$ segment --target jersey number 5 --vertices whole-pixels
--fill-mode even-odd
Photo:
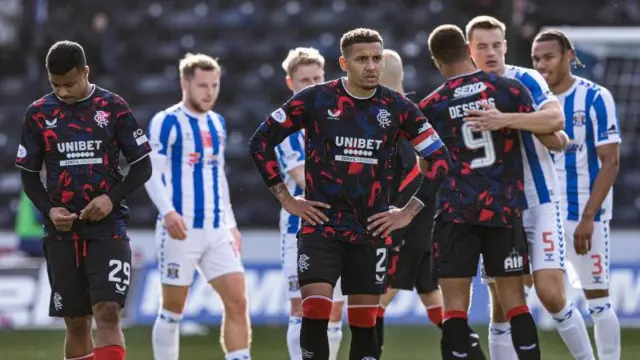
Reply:
[[[484,149],[485,156],[474,159],[470,162],[470,168],[473,169],[481,168],[490,166],[494,164],[496,160],[496,153],[492,137],[490,131],[474,132],[470,127],[469,123],[465,122],[462,127],[462,137],[466,147],[471,150],[475,150]]]

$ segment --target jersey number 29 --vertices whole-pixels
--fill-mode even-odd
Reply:
[[[490,131],[473,132],[469,124],[465,122],[462,127],[462,137],[466,147],[471,150],[475,150],[484,149],[484,156],[474,159],[470,163],[470,168],[473,169],[481,168],[490,166],[494,164],[496,160],[496,153],[492,137]]]

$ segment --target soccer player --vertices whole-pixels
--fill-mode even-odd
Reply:
[[[407,227],[395,231],[392,235],[392,245],[388,271],[388,286],[386,293],[382,296],[376,323],[376,331],[380,350],[378,360],[382,356],[384,334],[384,315],[386,308],[391,302],[399,290],[417,291],[426,311],[429,320],[438,327],[442,327],[443,314],[442,307],[442,296],[435,278],[431,275],[431,236],[435,211],[435,200],[425,205]],[[396,175],[394,175],[397,186],[392,202],[394,206],[403,207],[413,195],[419,186],[422,178],[414,150],[406,140],[401,139],[397,145]],[[383,53],[385,58],[385,68],[379,83],[404,95],[403,81],[404,75],[402,60],[399,54],[393,50],[385,49]],[[478,335],[472,332],[470,336],[470,359],[485,359],[478,340]]]
[[[340,67],[348,73],[346,77],[306,88],[296,94],[280,108],[276,109],[258,128],[249,143],[249,150],[264,181],[289,213],[302,217],[302,227],[298,234],[298,274],[302,298],[302,320],[300,341],[303,359],[326,360],[329,355],[327,326],[332,306],[332,293],[337,280],[341,276],[343,293],[349,297],[348,319],[352,335],[350,354],[351,360],[376,359],[378,355],[375,327],[378,305],[385,286],[388,236],[393,230],[406,226],[429,199],[433,197],[449,167],[448,152],[417,106],[400,94],[378,84],[384,65],[382,37],[376,31],[362,28],[349,31],[341,37]],[[408,137],[419,154],[428,160],[426,178],[415,197],[402,209],[390,209],[389,189],[393,173],[396,145],[398,136]],[[282,180],[273,149],[290,134],[305,129],[305,196],[293,197]]]
[[[302,319],[301,295],[298,283],[297,268],[298,255],[297,236],[301,222],[298,216],[290,214],[283,208],[280,213],[280,225],[283,272],[288,282],[287,296],[290,300],[290,314],[287,335],[287,344],[291,360],[300,360],[302,355],[300,348],[300,330]],[[315,48],[300,48],[292,49],[282,64],[283,69],[286,73],[286,84],[293,93],[297,93],[306,87],[324,82],[324,69],[325,59]],[[305,182],[304,166],[305,162],[305,150],[304,130],[292,134],[275,149],[279,168],[284,174],[284,182],[291,194],[295,196],[304,194]],[[334,290],[333,299],[333,305],[328,326],[328,336],[330,352],[329,360],[337,360],[340,345],[342,338],[342,324],[344,297],[341,292],[338,281]]]
[[[22,169],[22,180],[25,192],[45,218],[44,250],[51,290],[49,315],[55,317],[63,317],[66,325],[65,359],[125,360],[124,338],[120,325],[120,310],[124,307],[131,280],[131,251],[126,228],[129,211],[124,199],[147,181],[151,174],[150,147],[143,130],[139,126],[126,102],[119,96],[89,82],[89,69],[82,46],[74,42],[60,40],[50,48],[46,57],[46,67],[53,92],[36,101],[27,108],[22,127],[22,135],[15,164]],[[131,168],[124,178],[119,165],[119,157],[122,152]],[[46,190],[41,181],[40,172],[46,166]],[[92,337],[92,318],[96,321],[97,329],[95,341]]]
[[[616,179],[619,168],[620,125],[616,113],[615,102],[609,90],[588,80],[572,75],[571,70],[572,64],[580,65],[571,42],[562,32],[552,30],[539,33],[534,40],[532,52],[533,65],[543,76],[563,107],[566,119],[565,130],[571,140],[571,144],[564,152],[555,154],[554,159],[561,186],[561,193],[564,199],[563,209],[566,231],[565,235],[568,246],[568,259],[577,272],[595,327],[594,335],[599,360],[620,360],[620,324],[609,298],[609,260],[610,256],[609,241],[609,222],[612,218],[612,187]]]
[[[190,286],[196,268],[219,295],[224,307],[221,341],[227,360],[250,360],[249,341],[250,333],[246,299],[244,271],[240,256],[240,238],[230,201],[229,188],[225,172],[225,157],[226,121],[220,114],[212,111],[220,90],[221,68],[216,60],[204,54],[187,54],[179,63],[182,101],[156,114],[150,122],[149,131],[152,153],[153,175],[144,187],[158,209],[159,216],[156,228],[156,239],[159,249],[159,267],[162,285],[162,303],[152,333],[154,356],[156,360],[177,360],[179,355],[179,327]]]
[[[455,159],[450,172],[438,193],[437,212],[433,235],[434,249],[434,269],[442,292],[445,311],[441,342],[443,359],[455,359],[469,356],[467,312],[469,305],[471,278],[475,276],[480,255],[484,258],[484,268],[489,276],[495,277],[501,302],[505,307],[512,326],[512,336],[520,360],[541,359],[535,323],[525,302],[522,274],[526,271],[528,253],[521,223],[521,211],[527,203],[522,189],[523,173],[519,131],[508,128],[496,131],[475,131],[464,119],[468,110],[480,108],[483,102],[506,112],[532,112],[532,100],[526,88],[517,81],[477,70],[469,55],[463,31],[453,25],[442,25],[434,30],[429,36],[429,49],[438,69],[448,80],[419,104],[426,117],[433,119],[433,124]]]
[[[561,192],[555,167],[548,149],[562,150],[568,141],[563,131],[564,116],[560,106],[542,77],[537,71],[505,64],[506,43],[505,38],[505,25],[494,17],[480,16],[471,20],[465,28],[471,54],[478,67],[488,72],[492,72],[520,81],[532,95],[536,112],[525,114],[501,114],[495,109],[484,111],[470,111],[470,125],[492,130],[504,127],[525,130],[521,132],[525,175],[524,188],[527,200],[527,208],[523,213],[523,223],[529,244],[531,265],[536,292],[542,304],[555,320],[558,332],[575,359],[594,359],[583,318],[572,315],[576,307],[566,298],[564,280],[565,243],[563,237],[563,226],[561,214]],[[516,354],[509,334],[510,325],[497,296],[495,285],[488,279],[492,306],[489,336],[490,351],[493,357],[500,359],[516,359]]]

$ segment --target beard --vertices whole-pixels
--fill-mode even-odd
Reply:
[[[191,98],[188,99],[188,100],[190,107],[200,113],[205,113],[210,110],[212,109],[210,108],[206,108],[199,104],[198,102]]]

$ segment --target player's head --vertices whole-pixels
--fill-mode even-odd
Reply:
[[[432,58],[438,68],[442,73],[444,67],[470,60],[467,45],[462,30],[455,25],[447,24],[439,26],[430,33],[428,40],[428,45]]]
[[[571,74],[571,68],[572,64],[580,66],[582,65],[576,54],[572,43],[565,34],[557,30],[546,30],[539,33],[535,38],[532,47],[531,55],[534,68],[541,73],[551,88],[558,85]]]
[[[286,83],[290,90],[296,93],[309,86],[324,82],[324,68],[325,60],[318,50],[314,48],[299,47],[289,51],[288,55],[281,65],[286,73]]]
[[[505,65],[505,57],[507,50],[507,43],[505,38],[506,32],[506,25],[494,17],[488,16],[479,16],[474,18],[467,24],[465,29],[471,55],[477,66],[484,71],[491,72],[503,72]]]
[[[383,46],[383,40],[379,33],[375,30],[363,28],[359,28],[350,31],[344,34],[340,41],[341,56],[339,60],[341,69],[346,72],[350,84],[364,90],[372,90],[377,87],[384,67]]]
[[[74,103],[86,97],[89,85],[88,79],[89,69],[83,47],[79,43],[68,41],[59,41],[52,45],[49,50],[46,57],[46,66],[48,73],[49,81],[56,96],[66,103]]]
[[[383,49],[384,63],[384,70],[380,80],[380,84],[403,94],[403,87],[402,85],[404,76],[403,65],[402,60],[399,54],[395,51],[387,49]]]
[[[203,113],[212,109],[216,101],[219,94],[220,88],[221,68],[217,60],[207,55],[187,53],[179,62],[180,82],[183,95],[183,102],[186,102],[194,110],[198,112]]]

